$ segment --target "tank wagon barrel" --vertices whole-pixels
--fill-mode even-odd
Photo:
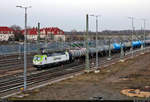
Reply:
[[[86,53],[86,48],[80,48],[82,49],[74,50],[70,50],[69,53],[71,53],[72,57],[80,57],[85,55]]]

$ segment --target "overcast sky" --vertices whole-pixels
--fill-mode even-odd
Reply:
[[[32,6],[32,8],[28,9],[28,26],[32,27],[37,25],[37,21],[41,23],[41,27],[58,27],[63,30],[65,31],[69,31],[73,29],[75,29],[78,31],[84,31],[85,29],[85,16],[87,13],[90,14],[95,14],[102,15],[99,19],[99,30],[118,30],[131,29],[131,20],[128,19],[129,16],[132,16],[136,18],[134,22],[135,28],[136,29],[141,29],[142,24],[143,24],[142,20],[139,19],[143,18],[148,19],[147,24],[147,29],[149,29],[150,27],[150,22],[149,24],[150,18],[150,0],[1,0],[0,13],[0,26],[10,26],[14,24],[21,26],[23,29],[24,25],[24,10],[19,8],[16,8],[16,5],[25,5]],[[89,29],[93,31],[95,31],[95,18],[90,16],[89,21]]]

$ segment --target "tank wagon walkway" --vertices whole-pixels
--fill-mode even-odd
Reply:
[[[138,56],[132,59],[129,59],[122,63],[123,62],[118,62],[115,64],[107,67],[101,70],[100,73],[95,74],[93,73],[85,74],[77,76],[73,78],[50,85],[37,89],[36,89],[31,92],[27,92],[27,96],[23,98],[19,98],[15,96],[10,98],[11,99],[36,100],[56,100],[54,99],[61,100],[73,100],[87,100],[93,97],[99,96],[103,98],[104,100],[111,99],[134,99],[137,97],[129,97],[125,95],[121,94],[121,90],[128,88],[137,88],[141,90],[144,90],[145,86],[150,86],[150,78],[149,80],[150,72],[150,53],[146,53],[146,54]],[[150,89],[145,90],[150,92]]]

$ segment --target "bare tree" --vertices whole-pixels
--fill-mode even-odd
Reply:
[[[11,28],[16,31],[17,30],[21,30],[21,27],[17,25],[12,25]]]
[[[23,35],[21,30],[22,30],[20,26],[16,25],[12,25],[11,27],[14,31],[14,40],[17,41],[24,40],[24,35]]]

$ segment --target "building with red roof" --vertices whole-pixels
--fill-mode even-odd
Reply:
[[[9,38],[14,38],[14,34],[12,33],[14,33],[13,29],[9,28],[10,27],[1,26],[0,29],[0,41],[8,41]]]
[[[27,39],[30,40],[37,40],[37,33],[38,35],[37,30],[36,28],[30,28],[32,29],[27,29]],[[25,30],[22,30],[22,34],[24,35],[25,34]]]
[[[50,39],[56,41],[60,40],[65,41],[65,37],[64,32],[60,29],[56,27],[50,27],[48,28],[43,28],[43,34],[47,37],[45,38]],[[42,35],[42,34],[41,33],[41,35]]]
[[[63,31],[56,27],[47,27],[45,28],[41,28],[40,31],[40,38],[44,39],[48,39],[57,41],[61,39],[61,40],[65,41],[65,36]],[[35,28],[31,28],[33,29],[28,29],[27,32],[27,39],[30,40],[37,40],[38,36],[38,30]],[[26,32],[23,30],[22,33],[23,34]]]

